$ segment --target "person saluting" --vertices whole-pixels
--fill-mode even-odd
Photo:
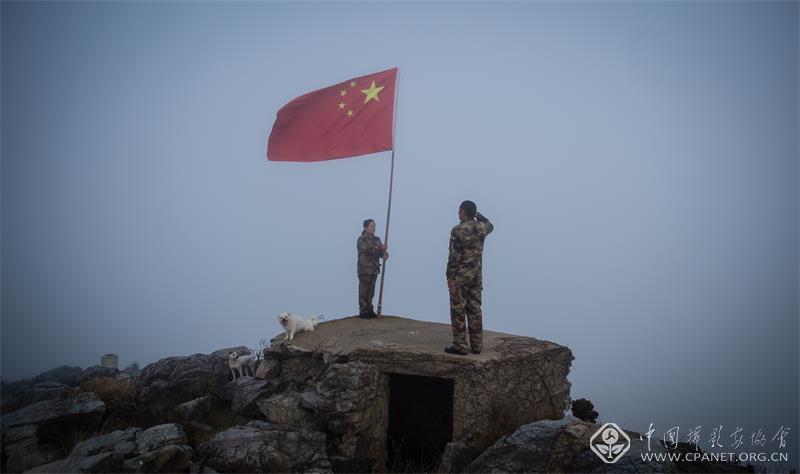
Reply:
[[[450,295],[451,324],[453,335],[453,345],[445,348],[445,352],[461,355],[468,354],[466,335],[468,327],[470,347],[473,353],[480,353],[482,349],[482,319],[481,304],[482,278],[482,255],[485,237],[493,231],[493,224],[477,211],[477,207],[474,202],[467,200],[461,203],[458,212],[460,223],[453,227],[450,234],[449,251],[446,274],[448,288]]]

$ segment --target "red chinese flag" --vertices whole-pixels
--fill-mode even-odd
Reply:
[[[267,158],[272,161],[286,161],[309,162],[351,157],[392,149],[395,87],[398,68],[350,79],[339,84],[305,94],[291,101],[279,110],[268,141]]]

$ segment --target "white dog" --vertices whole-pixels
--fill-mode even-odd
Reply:
[[[242,369],[246,368],[250,368],[250,376],[254,376],[255,364],[255,360],[251,354],[239,356],[237,352],[233,351],[229,353],[229,367],[231,370],[234,381],[237,378],[236,373],[237,370],[240,378],[243,374],[247,376],[247,371]]]
[[[313,316],[307,319],[301,317],[287,312],[283,312],[278,316],[278,320],[285,332],[285,340],[293,340],[294,336],[299,333],[305,331],[313,331],[316,326],[324,319],[324,315],[317,316]]]

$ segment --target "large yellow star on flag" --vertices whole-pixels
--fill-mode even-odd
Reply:
[[[366,104],[370,99],[374,99],[375,101],[379,101],[378,94],[385,86],[377,87],[373,80],[369,89],[361,90],[366,96],[364,103]]]

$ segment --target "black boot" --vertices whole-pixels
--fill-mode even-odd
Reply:
[[[444,351],[451,354],[462,355],[467,355],[468,353],[466,349],[456,348],[458,347],[453,346],[449,346],[444,349]]]

